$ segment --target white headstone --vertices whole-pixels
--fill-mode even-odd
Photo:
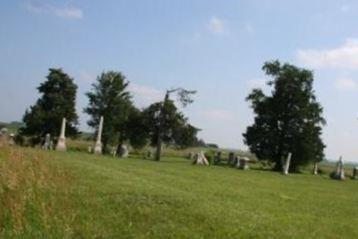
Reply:
[[[284,175],[288,175],[289,173],[289,168],[292,155],[292,153],[289,153],[285,162],[285,164],[283,168],[283,173]]]
[[[43,147],[44,150],[51,150],[52,148],[51,136],[48,132],[45,137],[45,141]]]
[[[238,157],[237,164],[236,163],[236,168],[238,168],[244,170],[248,170],[249,168],[249,158],[245,157]]]
[[[199,152],[201,153],[198,153],[195,155],[193,164],[199,165],[203,165],[205,166],[209,165],[209,163],[206,158],[203,151]]]
[[[67,119],[63,118],[61,127],[61,131],[60,136],[57,143],[56,150],[59,151],[65,151],[67,150],[66,143],[65,132],[66,124],[66,120]]]
[[[9,136],[9,140],[8,144],[11,145],[15,145],[15,141],[14,140],[15,135],[12,133],[10,133]]]
[[[123,143],[120,147],[119,157],[120,156],[122,158],[127,158],[129,154],[129,152],[128,147],[124,144]]]
[[[314,163],[313,174],[316,175],[318,174],[318,163]]]
[[[337,162],[335,175],[334,176],[335,179],[340,180],[344,180],[345,178],[344,165],[343,163],[342,156],[341,156],[338,162]]]
[[[96,142],[94,148],[94,153],[97,154],[102,154],[102,144],[101,139],[103,127],[103,116],[101,116],[100,119],[99,127],[98,129]]]

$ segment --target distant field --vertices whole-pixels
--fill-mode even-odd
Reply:
[[[329,179],[328,175],[318,176],[299,174],[285,176],[268,171],[257,170],[243,171],[221,166],[200,167],[191,165],[188,160],[179,158],[164,158],[160,163],[134,158],[123,160],[77,152],[60,153],[56,152],[44,152],[31,149],[15,149],[16,154],[24,161],[28,162],[34,158],[39,158],[42,165],[47,168],[37,168],[38,174],[42,171],[46,171],[45,184],[41,187],[41,179],[36,179],[32,185],[40,185],[37,193],[27,199],[29,207],[22,205],[26,209],[17,211],[17,215],[11,215],[11,210],[0,209],[0,219],[7,219],[6,223],[0,223],[3,237],[36,238],[208,238],[358,238],[358,181],[348,180],[342,182]],[[0,159],[3,165],[0,171],[3,174],[10,163],[7,158],[14,154],[13,150],[0,148]],[[15,188],[13,193],[3,180],[0,198],[4,208],[4,198],[28,189]],[[17,234],[13,234],[12,222],[16,222],[22,212],[25,227],[17,229]],[[17,168],[21,171],[30,168],[26,166]],[[22,172],[17,172],[19,179]]]

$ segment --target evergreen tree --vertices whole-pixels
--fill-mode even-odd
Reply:
[[[255,114],[254,124],[248,127],[246,133],[243,134],[245,142],[253,153],[260,159],[268,159],[275,163],[275,170],[281,170],[283,162],[290,151],[292,154],[290,171],[297,171],[299,166],[312,162],[317,162],[322,160],[324,156],[323,151],[325,147],[321,139],[322,127],[325,123],[322,113],[323,109],[316,99],[312,85],[314,80],[312,72],[308,70],[299,68],[289,64],[281,65],[279,61],[274,61],[264,63],[263,69],[267,75],[274,78],[266,84],[273,87],[271,95],[265,95],[261,89],[254,89],[246,99],[251,102],[252,108]]]
[[[78,133],[77,124],[78,126],[78,117],[75,109],[75,105],[77,86],[69,76],[60,69],[51,68],[46,81],[40,84],[40,85],[37,89],[42,96],[37,100],[36,104],[30,107],[31,108],[24,113],[23,120],[25,126],[20,129],[20,134],[32,137],[34,143],[38,143],[42,137],[44,137],[46,133],[50,133],[53,136],[58,136],[60,132],[61,123],[64,116],[67,120],[66,131],[66,135],[73,136]]]
[[[99,123],[100,117],[104,116],[104,125],[102,135],[103,150],[106,152],[108,144],[121,144],[127,139],[128,133],[126,130],[128,120],[130,113],[134,111],[134,107],[131,100],[131,96],[127,89],[129,84],[129,82],[125,80],[125,77],[120,72],[108,71],[110,72],[105,72],[98,76],[96,83],[92,84],[93,88],[91,92],[86,93],[89,100],[89,105],[84,110],[84,112],[90,115],[91,119],[86,123],[97,130]]]

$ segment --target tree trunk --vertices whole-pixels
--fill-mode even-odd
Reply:
[[[169,91],[167,91],[164,99],[163,104],[160,111],[159,120],[158,135],[156,149],[155,161],[160,161],[162,147],[162,143],[163,131],[164,129],[161,128],[163,127],[165,118],[165,107],[169,98]]]

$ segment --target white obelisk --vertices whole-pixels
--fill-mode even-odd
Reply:
[[[316,175],[318,174],[318,163],[316,162],[314,163],[313,174]]]
[[[290,161],[291,161],[292,153],[289,153],[287,158],[283,169],[283,173],[284,175],[288,175],[289,171]]]
[[[67,148],[66,147],[65,131],[66,125],[66,120],[67,119],[63,118],[62,123],[60,136],[58,140],[58,142],[56,148],[57,151],[66,151]]]
[[[97,154],[102,154],[102,144],[101,139],[103,127],[103,116],[101,116],[100,119],[99,127],[98,129],[96,142],[94,148],[94,153]]]

